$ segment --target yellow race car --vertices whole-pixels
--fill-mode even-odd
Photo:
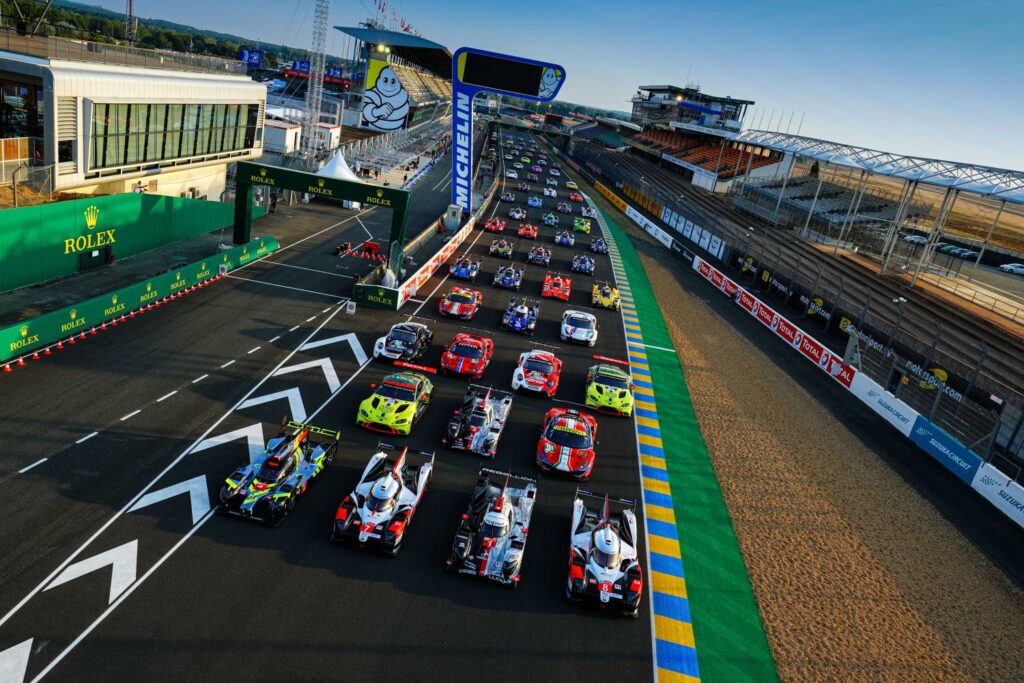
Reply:
[[[369,430],[396,435],[409,435],[413,425],[419,421],[429,404],[433,388],[431,381],[421,374],[413,372],[402,372],[386,376],[380,385],[370,385],[374,392],[360,404],[356,421],[357,425]]]
[[[574,181],[568,180],[565,185],[567,189],[574,190],[578,190],[578,186]]]
[[[603,363],[589,367],[586,378],[586,392],[585,405],[600,411],[628,417],[632,414],[634,402],[633,385],[629,372],[615,365]]]
[[[606,281],[595,281],[592,286],[592,305],[611,310],[619,310],[620,304],[619,292],[617,288]]]

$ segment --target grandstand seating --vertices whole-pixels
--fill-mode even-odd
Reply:
[[[414,102],[419,103],[430,102],[438,100],[451,99],[451,87],[449,82],[434,75],[411,66],[392,62],[391,66]]]
[[[753,169],[776,163],[779,157],[774,154],[766,156],[755,154],[751,161],[747,151],[739,149],[737,143],[727,141],[723,149],[721,139],[709,140],[706,136],[686,134],[678,131],[651,128],[634,137],[637,141],[657,151],[712,172],[717,172],[719,179],[726,179],[746,173],[748,164]]]

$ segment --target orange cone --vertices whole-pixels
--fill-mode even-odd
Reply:
[[[17,367],[18,366],[23,366],[25,365],[24,358],[20,356],[16,362]]]
[[[62,349],[64,348],[62,339],[57,341],[56,348],[58,349]]]
[[[43,355],[48,356],[52,355],[52,351],[51,351],[49,346],[46,346],[44,350]]]
[[[33,359],[31,360],[38,360],[40,359],[40,355],[37,349],[33,354],[31,358]]]
[[[3,371],[4,373],[8,373],[12,372],[12,370],[9,362],[8,362],[4,364]]]
[[[95,335],[97,334],[97,330],[96,326],[92,326],[91,332],[90,333],[91,335]]]
[[[107,328],[107,324],[105,320],[101,325],[100,328],[102,330],[106,330]]]
[[[72,336],[68,338],[67,343],[70,345],[75,345],[76,343],[75,338],[72,334]]]
[[[86,339],[86,334],[84,331],[80,334],[79,339],[82,340]]]

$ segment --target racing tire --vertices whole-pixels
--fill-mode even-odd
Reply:
[[[623,613],[629,618],[635,620],[639,618],[639,604],[636,609]]]

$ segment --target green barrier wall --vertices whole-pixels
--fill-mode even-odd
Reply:
[[[79,272],[79,256],[109,246],[114,257],[123,258],[203,233],[229,226],[233,220],[233,205],[223,203],[140,193],[125,193],[0,211],[0,292]]]
[[[217,276],[221,265],[231,270],[274,251],[280,246],[276,239],[268,236],[260,238],[183,267],[169,271],[121,289],[0,329],[0,363],[32,352],[75,334],[85,332],[96,326],[168,296]]]

